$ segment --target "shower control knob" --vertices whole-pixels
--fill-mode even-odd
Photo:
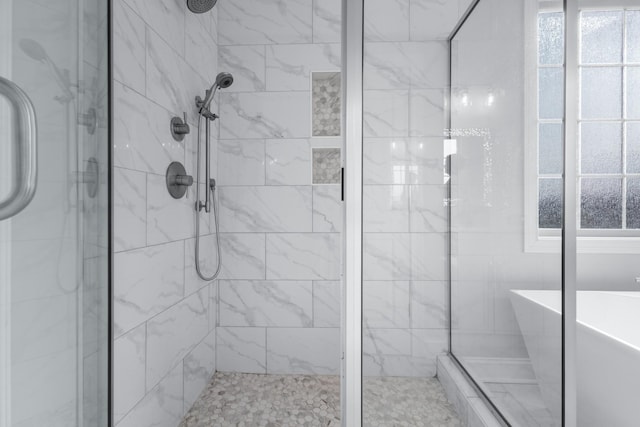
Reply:
[[[190,133],[190,128],[187,122],[187,114],[188,113],[184,112],[184,119],[176,116],[171,119],[171,125],[170,127],[173,138],[177,141],[182,141],[185,135]]]
[[[186,171],[183,165],[179,162],[172,162],[169,166],[166,173],[166,183],[167,189],[171,196],[176,199],[179,199],[186,195],[187,189],[195,182],[192,176],[186,174]]]

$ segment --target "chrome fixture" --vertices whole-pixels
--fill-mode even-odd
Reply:
[[[196,271],[199,277],[206,281],[214,280],[219,274],[221,267],[221,255],[219,237],[219,221],[215,195],[216,183],[211,177],[210,153],[211,149],[210,144],[210,122],[216,120],[219,116],[210,111],[210,106],[216,91],[220,88],[228,88],[233,82],[233,76],[229,73],[223,72],[218,74],[214,83],[206,93],[204,100],[197,95],[195,102],[199,112],[198,117],[196,182],[200,182],[201,146],[201,122],[203,118],[205,122],[205,177],[204,181],[208,187],[208,189],[205,194],[205,199],[204,204],[200,199],[200,185],[196,185],[196,199],[195,203],[196,219],[196,233],[195,256]],[[215,273],[209,277],[205,276],[201,270],[199,254],[200,242],[200,211],[204,208],[205,212],[210,212],[212,203],[213,206],[216,235],[217,257],[218,263]]]
[[[171,196],[175,199],[179,199],[186,195],[187,189],[194,183],[193,177],[187,174],[185,168],[181,163],[176,161],[171,163],[167,169],[166,174],[166,186]]]
[[[204,13],[210,11],[214,7],[218,0],[187,0],[187,6],[190,11],[197,14]]]
[[[0,200],[0,221],[16,215],[28,205],[34,197],[37,185],[37,126],[34,106],[26,93],[14,83],[0,76],[0,95],[6,98],[14,112],[12,125],[13,131],[12,139],[13,143],[14,166],[13,187],[8,196],[5,200]]]
[[[176,116],[171,119],[170,126],[171,133],[174,140],[179,141],[183,140],[185,135],[190,133],[190,128],[187,122],[187,114],[188,113],[184,112],[184,119],[180,118],[181,117]]]

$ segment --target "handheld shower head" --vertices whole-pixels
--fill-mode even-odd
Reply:
[[[207,12],[213,8],[217,2],[217,0],[187,0],[187,6],[190,11],[198,14]]]
[[[22,38],[19,42],[20,47],[28,56],[37,61],[46,62],[49,58],[44,48],[37,42],[31,39]]]
[[[201,115],[205,110],[208,110],[216,91],[220,88],[225,89],[231,86],[234,80],[232,74],[227,72],[220,72],[217,76],[215,81],[209,90],[206,91],[206,95],[204,100],[201,100],[199,96],[196,99],[196,104],[200,110]]]
[[[53,75],[54,79],[65,95],[61,98],[68,101],[74,98],[73,94],[71,91],[71,86],[68,75],[68,70],[61,70],[53,61],[49,56],[43,46],[33,39],[24,38],[19,41],[19,45],[26,55],[35,60],[43,63],[47,65]]]

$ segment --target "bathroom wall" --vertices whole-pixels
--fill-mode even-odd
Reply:
[[[414,376],[435,376],[436,355],[446,351],[448,345],[446,299],[448,278],[446,188],[444,184],[443,139],[445,126],[444,103],[445,89],[448,84],[448,54],[447,37],[470,2],[415,0],[367,0],[365,4],[364,37],[364,227],[364,287],[363,291],[364,331],[363,343],[365,375]]]
[[[197,279],[194,267],[194,187],[190,188],[186,198],[175,200],[170,197],[165,186],[165,172],[171,161],[181,161],[189,174],[195,175],[195,113],[194,98],[211,85],[217,72],[217,9],[202,15],[189,13],[183,0],[115,0],[113,8],[113,91],[114,271],[113,275],[114,313],[114,422],[119,426],[176,425],[207,383],[215,368],[215,286]],[[192,131],[182,142],[174,141],[168,129],[172,116],[182,116],[186,110]],[[206,272],[210,272],[215,259],[211,237],[210,218],[202,214],[206,250],[202,254]]]
[[[341,138],[315,135],[335,134],[339,127],[339,111],[319,117],[325,101],[337,101],[339,79],[325,81],[325,85],[316,85],[316,94],[331,92],[335,95],[312,102],[311,72],[340,72],[341,60],[341,4],[339,0],[300,0],[281,2],[241,0],[219,2],[219,69],[233,73],[236,82],[221,94],[220,140],[218,149],[223,267],[220,281],[217,338],[217,370],[264,373],[338,374],[340,365],[340,234],[342,217],[339,180],[322,178],[323,172],[340,170],[340,156]],[[316,152],[312,160],[312,148],[325,148],[329,150]]]

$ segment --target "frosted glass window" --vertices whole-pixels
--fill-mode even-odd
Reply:
[[[627,41],[626,45],[627,47],[626,62],[640,63],[640,11],[626,11],[626,32]]]
[[[626,70],[626,77],[627,81],[626,88],[626,117],[632,119],[640,119],[640,67],[628,67]]]
[[[564,18],[563,13],[541,13],[539,16],[538,30],[539,56],[539,63],[547,65],[561,65],[564,61]]]
[[[614,178],[581,178],[581,227],[585,229],[622,229],[622,179]]]
[[[621,123],[612,122],[596,122],[590,123],[581,123],[580,135],[581,163],[581,171],[583,174],[594,173],[622,173],[622,127]]]
[[[631,122],[626,124],[626,145],[627,153],[626,157],[627,163],[627,173],[640,173],[640,122]]]
[[[627,195],[626,214],[627,228],[634,229],[640,229],[640,178],[629,178],[627,182]]]
[[[619,67],[597,67],[593,68],[581,68],[581,117],[584,119],[601,119],[622,118],[622,95],[621,91],[622,75],[622,69]]]
[[[542,123],[539,127],[539,174],[561,174],[563,171],[563,128],[562,124],[556,123]]]
[[[564,115],[563,97],[564,95],[564,72],[562,68],[541,68],[539,71],[539,117],[542,119],[562,119]]]
[[[563,193],[563,180],[560,178],[541,178],[539,181],[539,191],[538,210],[539,228],[562,228]]]
[[[582,47],[581,51],[582,63],[621,63],[622,59],[622,44],[623,33],[622,29],[623,11],[609,11],[605,12],[599,11],[597,12],[583,12],[581,15],[581,43]]]

